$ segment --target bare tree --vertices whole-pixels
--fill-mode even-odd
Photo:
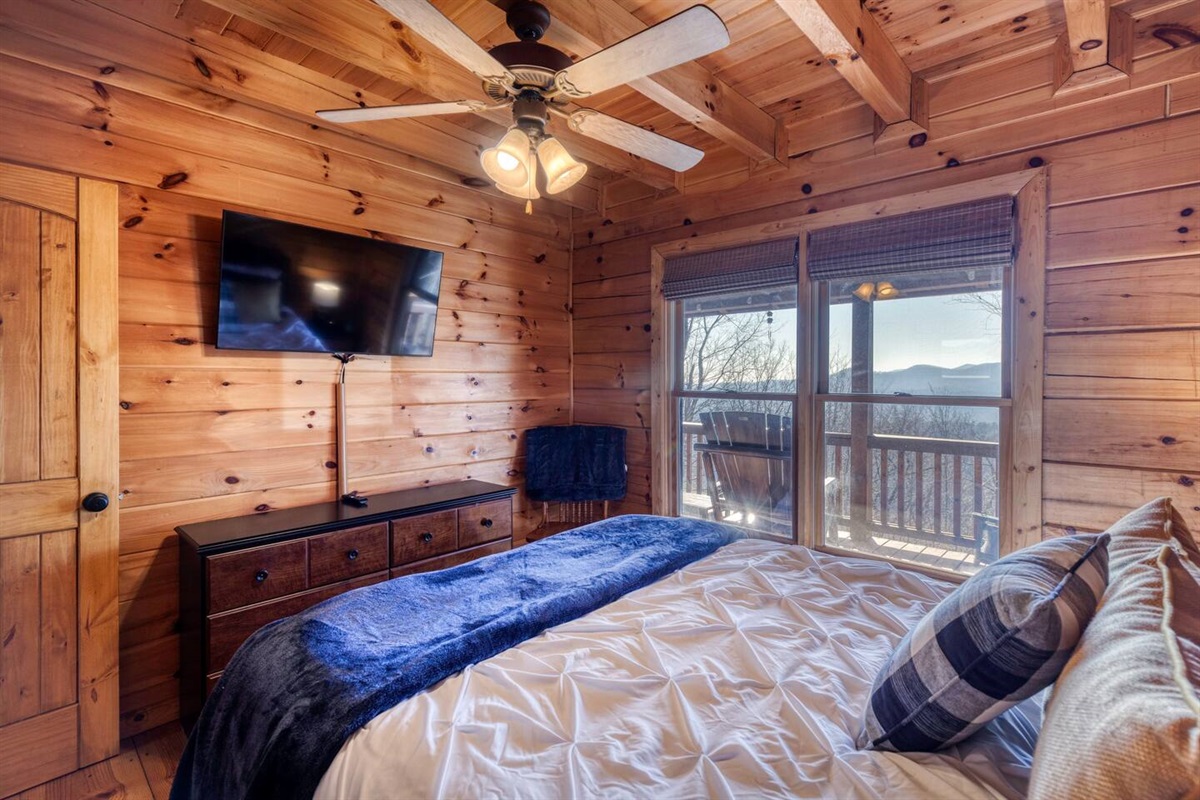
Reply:
[[[994,325],[999,328],[1003,315],[1003,293],[997,290],[954,295],[949,297],[951,302],[976,308],[984,312],[988,316],[985,325],[989,328]]]
[[[796,388],[795,373],[795,352],[791,342],[785,342],[775,335],[775,322],[771,311],[724,314],[688,315],[684,321],[685,346],[683,364],[684,372],[682,385],[689,390],[730,393],[771,393],[794,394]],[[764,407],[764,402],[722,397],[718,398],[686,398],[683,409],[684,419],[694,419],[696,414],[716,405],[725,410],[758,410],[770,413],[791,414],[791,402],[767,403],[771,408]]]

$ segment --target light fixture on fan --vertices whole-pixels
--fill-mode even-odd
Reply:
[[[882,281],[878,283],[866,282],[860,284],[852,293],[856,297],[864,302],[870,302],[873,300],[886,300],[896,298],[900,296],[900,291],[890,282],[886,281]]]
[[[691,168],[703,158],[703,151],[591,109],[571,107],[571,103],[715,52],[729,44],[729,34],[719,16],[705,5],[696,5],[579,61],[539,41],[552,22],[548,9],[536,0],[508,0],[505,20],[519,41],[503,43],[485,51],[427,0],[373,0],[397,20],[481,79],[490,102],[475,99],[316,111],[321,119],[342,123],[421,117],[438,114],[489,113],[511,106],[514,122],[497,145],[481,153],[483,169],[501,191],[527,200],[526,211],[531,213],[531,200],[539,197],[536,176],[539,162],[545,175],[544,192],[556,195],[581,180],[588,168],[569,154],[561,141],[545,132],[549,114],[561,117],[574,135],[592,138],[679,173]]]
[[[587,166],[574,159],[558,139],[545,132],[550,108],[546,100],[537,92],[525,91],[513,101],[514,124],[494,147],[484,150],[480,158],[485,172],[502,192],[526,200],[526,213],[532,213],[532,200],[540,198],[536,178],[539,163],[545,176],[544,190],[549,194],[557,194],[576,184],[587,173]]]
[[[486,174],[495,182],[498,189],[507,194],[527,200],[526,213],[532,213],[531,201],[540,197],[535,183],[539,163],[545,176],[545,191],[549,194],[556,194],[576,184],[587,173],[587,166],[573,158],[555,137],[543,134],[535,146],[531,137],[514,125],[496,146],[482,151],[481,161]]]

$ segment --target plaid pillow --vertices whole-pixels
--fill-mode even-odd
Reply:
[[[865,727],[858,740],[859,746],[898,751],[931,751],[960,741],[1012,706],[1051,684],[1064,666],[1096,608],[1107,583],[1107,534],[1066,537],[1045,541],[1005,557],[970,578],[929,613],[903,639],[876,678],[865,714]]]

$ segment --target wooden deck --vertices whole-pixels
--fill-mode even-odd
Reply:
[[[187,741],[179,722],[172,722],[122,741],[119,755],[11,796],[5,800],[83,800],[87,798],[107,798],[111,800],[167,800],[178,762]]]
[[[956,548],[890,538],[882,535],[871,536],[871,544],[860,544],[852,541],[848,531],[840,529],[827,534],[826,543],[843,550],[863,553],[966,575],[975,574],[983,565],[977,559],[974,549]],[[706,495],[684,492],[681,512],[683,516],[704,519],[712,519],[711,503]]]
[[[984,566],[977,559],[974,549],[947,548],[942,546],[887,538],[878,534],[871,537],[871,544],[860,544],[851,539],[848,531],[839,530],[835,536],[827,535],[826,543],[843,550],[858,552],[967,575],[973,574]]]

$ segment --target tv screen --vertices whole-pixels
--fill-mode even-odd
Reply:
[[[443,255],[439,252],[314,228],[226,210],[223,215],[217,348],[417,356],[432,356]]]

